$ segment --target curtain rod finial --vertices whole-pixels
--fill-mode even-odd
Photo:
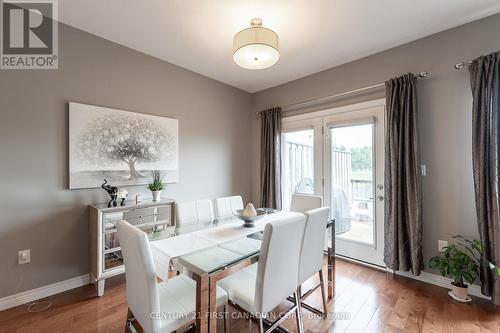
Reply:
[[[426,71],[421,72],[419,73],[419,77],[424,78],[428,76],[430,74]]]
[[[465,67],[465,63],[463,62],[460,62],[456,63],[454,67],[456,68],[454,69],[460,70],[464,68]]]

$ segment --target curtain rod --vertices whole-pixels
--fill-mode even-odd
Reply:
[[[456,63],[454,66],[455,69],[460,70],[466,67],[466,66],[470,66],[472,64],[472,60],[466,60],[468,61],[464,61]]]
[[[464,60],[466,61],[457,62],[454,66],[455,69],[460,70],[466,67],[466,66],[470,66],[472,64],[473,60]]]
[[[322,101],[326,101],[331,99],[364,91],[374,89],[379,87],[383,87],[386,83],[380,83],[348,91],[315,99],[313,99],[301,102],[290,104],[282,107],[282,111],[293,109],[300,107],[305,107],[309,104],[315,104]],[[417,77],[421,78],[425,78],[430,74],[426,71],[418,73]],[[259,116],[260,111],[255,112],[256,116]]]

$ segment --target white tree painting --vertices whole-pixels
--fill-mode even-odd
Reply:
[[[161,170],[164,176],[164,182],[171,183],[178,181],[178,120],[167,118],[71,102],[69,107],[70,149],[70,189],[99,187],[105,177],[111,184],[120,186],[147,184],[152,170]]]

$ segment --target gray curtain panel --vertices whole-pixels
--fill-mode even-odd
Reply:
[[[500,134],[499,130],[500,122],[499,118],[500,106],[499,96],[500,92],[500,51],[475,59],[470,66],[470,78],[473,97],[472,120],[472,136],[473,170],[477,219],[480,237],[484,248],[484,255],[480,271],[480,277],[482,284],[482,293],[492,297],[494,304],[500,305],[500,279],[489,267],[487,261],[500,265],[500,253],[499,182]]]
[[[281,107],[276,107],[260,112],[261,122],[261,154],[260,159],[261,189],[261,198],[260,207],[281,209],[281,121]]]
[[[415,275],[419,275],[423,267],[422,244],[422,204],[419,141],[418,122],[417,94],[416,87],[417,79],[412,73],[386,81],[386,121],[385,164],[385,236],[384,261],[389,269],[411,271]]]

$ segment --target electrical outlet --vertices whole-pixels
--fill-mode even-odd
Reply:
[[[30,263],[31,261],[30,253],[30,249],[26,249],[18,252],[18,265]]]
[[[427,172],[425,163],[424,165],[423,163],[421,166],[421,174],[422,176],[426,176]]]
[[[439,252],[443,252],[445,250],[444,248],[448,246],[448,241],[442,240],[438,240],[438,250]]]

